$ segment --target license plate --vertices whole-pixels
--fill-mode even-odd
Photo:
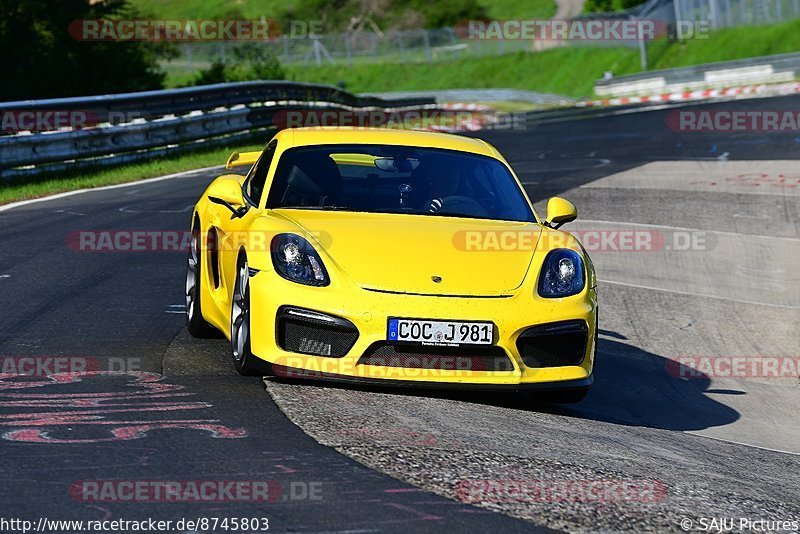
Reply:
[[[494,324],[487,322],[437,321],[431,320],[396,318],[389,318],[388,323],[387,341],[420,343],[424,345],[439,345],[448,346],[471,345],[492,345]]]

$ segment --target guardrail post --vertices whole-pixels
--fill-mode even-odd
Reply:
[[[683,39],[681,7],[682,0],[674,0],[673,3],[674,10],[676,23],[676,37],[678,41],[682,41]]]
[[[431,63],[432,59],[429,34],[427,29],[423,29],[423,40],[424,42],[426,59],[428,63]]]
[[[646,45],[646,41],[644,37],[643,28],[640,22],[637,26],[638,26],[639,45],[640,53],[640,61],[641,67],[643,71],[648,71],[648,63]],[[639,20],[638,18],[634,20]]]
[[[290,64],[291,62],[290,50],[289,41],[287,37],[282,35],[281,39],[283,43],[284,53],[284,60],[286,64]]]
[[[313,41],[313,50],[315,59],[317,66],[321,66],[322,61],[321,60],[320,46],[319,40],[315,38]]]
[[[732,0],[724,0],[725,6],[725,11],[726,27],[733,27],[734,25],[733,17]]]
[[[715,0],[708,0],[709,6],[709,17],[711,22],[711,26],[714,30],[719,28],[718,13],[717,5]]]
[[[404,63],[405,61],[404,45],[402,35],[403,35],[402,31],[398,31],[397,33],[397,37],[398,49],[400,61]]]

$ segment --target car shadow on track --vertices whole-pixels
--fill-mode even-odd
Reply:
[[[739,419],[739,412],[707,396],[711,380],[707,375],[693,369],[680,366],[674,361],[622,342],[601,337],[598,341],[597,357],[595,367],[595,383],[586,398],[580,404],[568,405],[549,404],[542,398],[521,393],[484,392],[358,385],[343,383],[324,383],[300,380],[310,387],[316,386],[433,398],[437,398],[573,417],[626,425],[685,431],[727,425]],[[622,335],[603,331],[604,336],[625,339]]]
[[[582,418],[628,425],[685,431],[702,429],[729,424],[739,419],[740,415],[738,411],[708,396],[711,379],[703,373],[688,367],[684,367],[673,360],[651,353],[626,343],[601,337],[598,341],[598,346],[595,370],[595,383],[584,401],[579,404],[556,407],[552,412]]]

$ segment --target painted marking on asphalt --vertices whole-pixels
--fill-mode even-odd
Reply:
[[[152,183],[177,178],[186,177],[198,173],[224,169],[224,165],[214,166],[191,170],[153,178],[149,178],[141,180],[119,184],[99,187],[82,189],[60,193],[43,197],[15,202],[0,206],[0,212],[7,211],[18,207],[60,199],[89,192],[104,191],[130,187],[138,185]]]
[[[694,432],[686,432],[686,433],[697,436],[714,440],[743,446],[767,451],[772,452],[786,454],[791,455],[800,456],[800,453],[755,445],[750,444],[707,435],[701,434]],[[706,395],[711,392],[705,391]]]
[[[182,386],[164,382],[164,376],[155,373],[139,371],[82,371],[51,374],[38,381],[26,380],[25,375],[0,374],[0,396],[3,406],[13,408],[10,412],[6,410],[0,416],[2,427],[12,427],[2,432],[0,438],[20,443],[77,444],[125,441],[147,437],[151,431],[170,429],[199,430],[219,439],[236,439],[248,437],[248,433],[245,429],[225,427],[219,420],[194,418],[185,414],[189,410],[203,410],[214,406],[209,402],[187,400],[182,397],[193,394]],[[65,393],[61,390],[48,391],[51,386],[61,388],[70,384],[79,384],[93,388],[88,391]],[[175,413],[175,419],[146,419],[149,414],[166,414]],[[140,420],[131,420],[123,416],[116,420],[117,414],[137,414]],[[108,431],[105,436],[97,434],[98,425]],[[47,410],[33,413],[28,408],[38,408]],[[69,430],[65,436],[59,436],[63,429]],[[121,377],[126,380],[122,385],[117,382]]]
[[[85,213],[75,212],[67,210],[61,210],[57,210],[53,213],[62,213],[70,215],[85,216],[87,215]]]
[[[191,204],[183,208],[176,210],[157,210],[135,209],[128,206],[118,208],[118,212],[139,214],[144,213],[158,213],[163,214],[180,213],[184,213],[188,212],[192,210],[195,204]]]
[[[752,215],[737,213],[735,213],[731,216],[734,218],[750,219],[759,220],[769,220],[770,216],[766,213],[762,213],[758,215]]]
[[[444,518],[434,515],[397,503],[390,503],[383,503],[386,505],[406,512],[417,517],[422,520],[431,521],[440,520]]]
[[[725,297],[714,295],[660,288],[655,287],[609,280],[598,280],[600,283],[609,284],[648,290],[679,294],[689,296],[714,299],[740,303],[745,304],[763,306],[783,309],[800,310],[800,306],[796,306],[773,304],[768,303]]]
[[[759,195],[789,197],[800,197],[800,177],[797,173],[797,162],[793,160],[728,160],[730,153],[726,152],[711,160],[699,161],[700,158],[676,160],[665,160],[653,161],[613,174],[608,175],[580,186],[582,188],[620,188],[628,190],[658,190]]]
[[[695,228],[654,224],[630,222],[623,222],[602,220],[580,219],[580,223],[592,223],[608,225],[622,225],[637,226],[653,228],[660,228],[685,231],[690,232],[705,232],[719,234],[730,235],[740,237],[767,238],[773,240],[800,241],[800,238],[784,237],[778,237],[766,235],[748,234],[725,231],[710,230]]]
[[[0,278],[10,278],[10,275],[6,274],[2,275],[0,275]]]

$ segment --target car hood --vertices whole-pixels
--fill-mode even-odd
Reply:
[[[366,289],[391,292],[433,295],[482,296],[501,296],[510,294],[523,283],[542,230],[538,224],[435,216],[281,209],[274,212],[292,221],[300,231],[313,237],[310,241],[327,253],[330,259],[356,283]]]

